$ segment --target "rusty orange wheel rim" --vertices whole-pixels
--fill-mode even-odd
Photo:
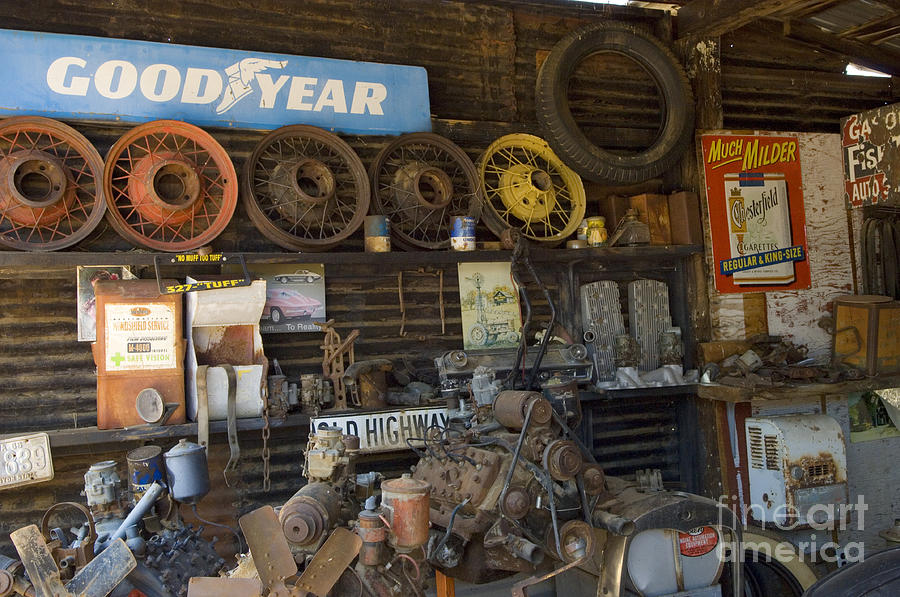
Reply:
[[[198,127],[179,121],[160,120],[143,124],[126,133],[110,150],[106,160],[103,179],[111,224],[126,240],[151,249],[170,252],[189,251],[210,243],[225,229],[233,214],[237,201],[237,178],[232,162],[223,148],[207,133]]]
[[[106,207],[100,182],[103,169],[102,159],[88,140],[71,127],[52,119],[26,116],[9,118],[0,122],[0,244],[16,249],[35,251],[53,251],[73,245],[90,234],[101,220]]]

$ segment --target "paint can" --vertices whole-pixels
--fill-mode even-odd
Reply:
[[[475,236],[476,218],[469,216],[455,216],[453,219],[451,233],[451,248],[456,251],[471,251],[475,250]]]
[[[382,215],[373,215],[371,216],[366,216],[364,223],[364,239],[366,252],[389,252],[391,249],[389,231],[389,221],[387,217]]]

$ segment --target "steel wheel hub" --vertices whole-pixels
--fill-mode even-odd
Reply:
[[[47,251],[71,246],[91,233],[102,218],[106,207],[99,181],[102,170],[102,160],[90,143],[74,129],[52,119],[26,116],[6,118],[0,122],[0,244],[16,249]]]
[[[413,133],[398,137],[383,148],[369,168],[376,213],[389,217],[391,236],[396,245],[405,249],[448,249],[454,216],[467,216],[478,220],[482,207],[481,189],[474,165],[464,151],[447,139],[433,133]]]
[[[526,165],[519,164],[512,167],[501,175],[500,182],[500,197],[505,207],[514,217],[524,220],[546,219],[552,213],[556,206],[556,196],[551,178],[546,171]]]
[[[273,131],[261,140],[246,163],[243,177],[245,206],[254,225],[269,239],[287,249],[297,251],[320,251],[329,249],[350,236],[359,228],[368,210],[370,190],[363,165],[350,146],[334,134],[312,126],[292,125]]]
[[[144,218],[156,224],[181,224],[191,219],[191,210],[198,200],[201,192],[199,177],[190,165],[178,159],[177,154],[165,151],[152,157],[148,156],[138,160],[128,184],[128,195],[132,204]]]
[[[484,187],[486,208],[484,218],[491,231],[499,237],[514,229],[531,240],[552,244],[558,244],[574,233],[584,216],[586,205],[585,191],[580,178],[556,156],[545,141],[532,135],[513,134],[496,139],[482,155],[478,165]]]
[[[411,198],[420,205],[432,209],[442,209],[451,203],[454,190],[452,181],[446,172],[436,167],[420,162],[412,162],[397,170],[394,177],[395,191],[395,198],[398,204],[409,204]]]
[[[18,223],[26,225],[41,225],[56,221],[67,212],[74,199],[75,191],[69,184],[65,168],[59,160],[47,153],[37,150],[14,152],[0,161],[0,181],[5,181],[5,191],[0,198],[0,208],[9,209],[6,216]]]
[[[225,150],[207,133],[198,127],[180,121],[154,121],[138,126],[122,136],[110,150],[105,165],[104,180],[111,224],[125,239],[154,250],[177,252],[195,249],[213,241],[228,224],[237,203],[237,181],[233,166]]]

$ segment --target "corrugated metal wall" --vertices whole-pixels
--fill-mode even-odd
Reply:
[[[250,50],[419,65],[427,68],[435,130],[456,140],[474,158],[498,135],[513,131],[537,132],[533,110],[534,68],[556,41],[577,25],[610,18],[623,19],[666,35],[668,21],[631,9],[558,2],[422,2],[418,0],[314,0],[290,3],[266,0],[249,3],[240,0],[136,2],[132,1],[37,0],[23,4],[0,3],[0,17],[5,28],[116,37]],[[89,345],[76,342],[74,268],[43,271],[3,270],[0,281],[0,433],[92,425],[95,420],[95,377]],[[835,61],[799,47],[779,48],[764,36],[743,29],[723,43],[723,91],[726,126],[837,131],[837,117],[881,104],[890,83],[844,77]],[[410,337],[398,339],[397,267],[375,272],[364,266],[342,265],[328,267],[328,310],[343,332],[364,321],[363,336],[357,344],[358,357],[405,356],[424,362],[439,352],[461,346],[455,267],[448,269],[443,289],[448,315],[447,335],[437,337],[436,279],[422,277],[405,288]],[[642,467],[660,467],[675,479],[678,427],[671,417],[672,400],[595,404],[590,407],[597,451],[616,474]],[[225,491],[220,475],[214,475],[214,494],[202,503],[200,512],[216,521],[228,521],[235,512],[260,502],[282,502],[299,484],[299,452],[305,442],[305,429],[281,429],[272,436],[273,492],[265,496],[261,491],[260,443],[257,434],[243,433],[242,485]],[[110,458],[123,461],[126,446],[83,446],[57,454],[55,481],[0,494],[0,549],[10,530],[33,521],[54,501],[79,500],[81,476],[92,462]],[[319,334],[266,336],[266,354],[277,358],[291,375],[314,370],[319,359]],[[277,251],[252,226],[240,205],[232,223],[215,246],[222,251]],[[262,133],[212,130],[240,168]],[[73,250],[94,251],[127,250],[131,247],[104,226]],[[103,153],[128,126],[75,123]],[[654,116],[652,91],[633,88],[618,96],[619,106],[647,106],[636,119],[643,123]],[[385,140],[359,137],[347,139],[368,165]],[[210,456],[215,471],[225,462],[225,447],[219,443]],[[359,248],[359,236],[346,246]]]

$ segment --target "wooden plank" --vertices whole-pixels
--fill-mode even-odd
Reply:
[[[726,2],[721,0],[693,0],[678,10],[677,18],[678,38],[692,36],[714,36],[721,35],[763,17],[779,12],[787,11],[801,4],[806,0],[730,0]]]
[[[900,54],[886,48],[842,38],[818,27],[795,20],[785,21],[784,34],[788,37],[845,56],[857,64],[893,75],[900,75]]]
[[[50,439],[51,448],[60,448],[84,445],[112,444],[125,442],[140,441],[197,435],[197,423],[184,423],[186,424],[155,426],[150,425],[130,428],[101,430],[96,427],[88,427],[77,429],[52,430],[47,432]],[[293,414],[284,419],[270,418],[271,428],[286,427],[309,426],[309,416],[302,414]],[[261,430],[265,424],[261,417],[251,419],[237,419],[238,431]],[[227,432],[226,421],[210,421],[210,432],[214,434],[223,434]],[[0,439],[14,437],[21,434],[0,434]]]
[[[882,376],[830,384],[817,384],[787,385],[769,388],[758,388],[754,389],[716,384],[700,384],[697,388],[697,395],[705,399],[736,403],[745,402],[754,403],[758,402],[790,400],[800,402],[808,401],[826,396],[837,395],[845,395],[850,393],[889,388],[900,387],[900,375]]]
[[[305,262],[331,264],[387,265],[417,267],[435,264],[453,264],[461,262],[480,262],[509,261],[512,255],[512,251],[495,251],[479,250],[466,252],[438,251],[372,253],[358,252],[331,252],[310,254],[288,253],[243,253],[247,262],[258,264],[298,263]],[[142,251],[109,253],[101,252],[59,252],[50,254],[34,252],[0,251],[0,278],[15,274],[19,268],[54,269],[93,264],[153,266],[155,254]],[[583,249],[576,252],[562,249],[531,248],[531,258],[538,262],[557,262],[590,257],[621,260],[644,259],[675,259],[701,251],[700,247],[691,245],[669,245],[648,247],[606,247]]]

